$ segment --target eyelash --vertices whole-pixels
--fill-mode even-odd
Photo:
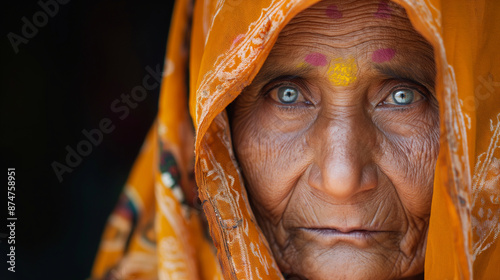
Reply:
[[[298,109],[303,109],[302,107],[286,106],[282,106],[278,105],[277,108],[282,112],[287,112],[294,111]]]

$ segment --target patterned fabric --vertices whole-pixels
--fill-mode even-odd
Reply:
[[[224,110],[252,80],[262,66],[280,31],[295,15],[319,0],[199,0],[193,8],[189,0],[178,0],[174,11],[168,43],[158,116],[130,176],[119,204],[109,219],[92,273],[95,279],[283,279],[266,241],[253,216],[237,163],[234,158],[227,116]],[[500,72],[500,54],[497,50],[500,43],[500,1],[394,0],[406,9],[415,28],[434,46],[437,70],[437,98],[440,104],[441,144],[436,172],[425,268],[425,279],[493,279],[499,275],[500,253]],[[383,1],[375,14],[384,17],[390,16],[390,2]],[[206,235],[205,213],[212,240]],[[184,83],[189,77],[189,87]]]

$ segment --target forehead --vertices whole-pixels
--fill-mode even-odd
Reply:
[[[281,32],[261,72],[266,75],[283,72],[293,75],[298,71],[305,71],[297,65],[316,68],[325,65],[338,58],[351,58],[355,60],[361,71],[368,70],[374,70],[387,76],[411,79],[427,85],[432,89],[435,73],[433,51],[432,47],[413,27],[406,14],[405,9],[394,3],[387,1],[360,0],[338,1],[327,0],[318,3],[301,12],[289,22]]]
[[[284,45],[294,44],[294,41],[315,41],[326,39],[323,46],[325,45],[341,49],[368,44],[375,44],[382,39],[389,40],[394,39],[411,37],[418,34],[413,28],[407,17],[405,10],[400,6],[391,2],[374,0],[338,1],[326,0],[328,1],[321,1],[298,14],[290,22],[281,32],[277,43],[277,47]]]

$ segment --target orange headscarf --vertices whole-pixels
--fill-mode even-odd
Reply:
[[[168,43],[158,116],[147,138],[116,209],[110,217],[92,273],[93,278],[126,279],[283,279],[267,243],[254,218],[233,153],[228,121],[225,109],[252,80],[259,71],[283,27],[298,13],[320,0],[198,0],[193,8],[189,0],[178,0],[175,7]],[[441,140],[434,184],[434,190],[425,264],[425,279],[493,279],[500,276],[500,69],[500,53],[496,50],[500,44],[500,2],[481,0],[393,0],[405,8],[413,25],[434,47],[437,70],[436,91],[440,107]],[[208,237],[200,209],[206,214],[212,240]],[[197,185],[201,204],[196,204],[195,187]],[[189,101],[186,82],[189,68]]]

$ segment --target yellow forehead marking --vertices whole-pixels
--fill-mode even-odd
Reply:
[[[305,62],[301,62],[295,66],[297,67],[295,68],[302,68],[307,67],[306,63]]]
[[[336,58],[331,61],[328,71],[328,78],[334,85],[339,86],[347,86],[356,80],[357,66],[356,62],[354,58]]]

